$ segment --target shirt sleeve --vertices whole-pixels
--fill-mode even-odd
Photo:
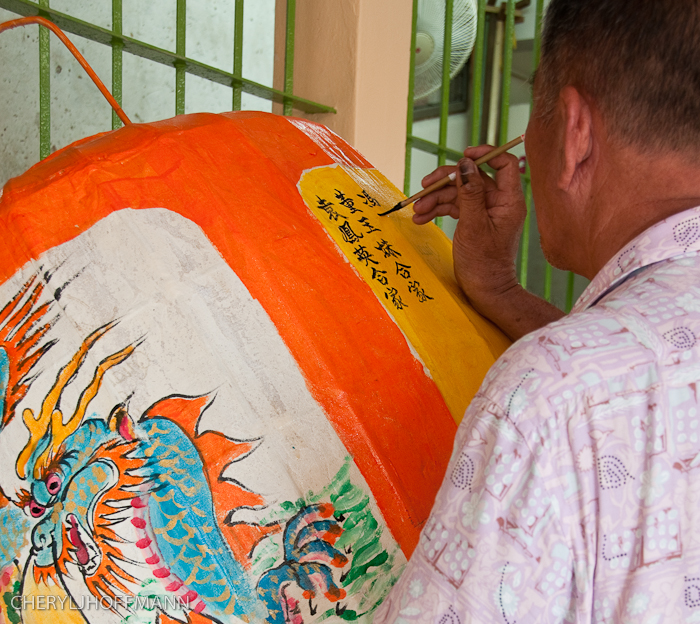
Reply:
[[[560,503],[545,486],[552,481],[553,465],[545,438],[534,444],[535,435],[524,435],[508,415],[516,393],[505,392],[497,401],[480,394],[474,399],[459,429],[452,458],[432,512],[422,532],[420,540],[401,577],[374,617],[375,624],[396,624],[545,623],[575,622],[574,556],[560,522]],[[548,422],[543,414],[541,422]]]

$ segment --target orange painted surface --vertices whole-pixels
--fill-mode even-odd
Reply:
[[[0,282],[7,279],[29,260],[76,236],[116,209],[165,207],[197,223],[274,322],[304,375],[309,389],[324,410],[372,490],[390,530],[407,555],[412,552],[444,474],[451,450],[456,426],[437,387],[411,353],[403,335],[369,288],[332,244],[326,232],[304,205],[296,186],[304,170],[334,163],[327,154],[284,118],[261,113],[242,113],[221,115],[197,114],[150,124],[132,125],[63,150],[7,184],[0,202],[0,227],[7,237],[0,249]],[[339,139],[344,156],[363,168],[370,165]]]

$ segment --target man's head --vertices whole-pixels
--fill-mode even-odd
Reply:
[[[543,34],[537,113],[548,117],[563,86],[571,85],[595,101],[607,125],[609,133],[623,143],[654,152],[687,150],[694,155],[700,154],[700,0],[552,0],[548,8]]]
[[[532,173],[532,185],[543,250],[552,264],[592,277],[614,253],[645,228],[671,214],[700,203],[700,0],[551,0],[545,20],[541,63],[534,84],[535,105],[526,137],[526,147]]]

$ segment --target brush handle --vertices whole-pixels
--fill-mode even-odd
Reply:
[[[456,179],[457,172],[455,171],[448,175],[407,199],[398,203],[402,208],[435,191],[444,187]],[[474,161],[477,167],[489,161],[518,145],[524,141],[524,134],[496,148],[480,158]]]

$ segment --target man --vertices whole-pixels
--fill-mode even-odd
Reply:
[[[472,161],[490,150],[485,146],[468,149],[459,165],[463,180],[416,203],[414,221],[420,224],[445,213],[460,218],[454,238],[455,273],[472,304],[518,342],[493,366],[458,430],[453,456],[431,516],[404,573],[377,614],[374,622],[429,622],[438,624],[563,622],[700,623],[700,229],[700,0],[552,0],[546,16],[542,62],[534,84],[535,108],[525,137],[542,246],[550,263],[593,279],[569,317],[523,290],[517,283],[513,260],[525,212],[514,156],[493,158],[494,181],[476,170]],[[447,172],[444,167],[425,179],[426,186]]]

